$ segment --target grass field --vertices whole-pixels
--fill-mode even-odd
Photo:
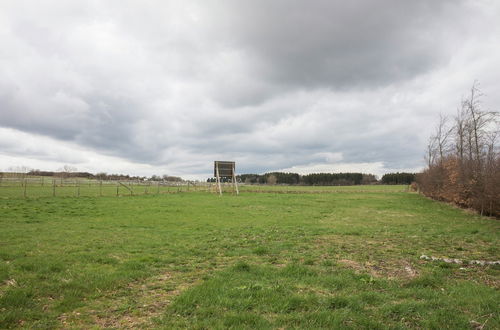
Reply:
[[[0,183],[0,198],[29,198],[52,197],[91,197],[114,196],[123,196],[149,194],[160,194],[181,192],[216,191],[216,184],[203,182],[189,183],[185,182],[181,183],[139,182],[129,182],[89,180],[80,178],[76,179],[64,179],[45,177],[34,177],[25,181],[20,178],[15,178],[9,181],[5,179]],[[243,192],[298,193],[314,193],[379,192],[406,192],[409,187],[405,185],[364,185],[342,186],[328,186],[252,185],[239,184],[239,190]],[[223,191],[234,193],[234,187],[228,182],[221,185]]]
[[[410,189],[408,185],[362,185],[340,186],[312,186],[290,185],[246,185],[244,184],[239,186],[239,190],[243,192],[259,192],[292,193],[335,193],[358,192],[378,192],[382,193],[389,192],[406,192]],[[226,190],[231,192],[231,186],[227,186]]]
[[[24,180],[20,178],[16,178],[9,180],[3,179],[0,183],[0,198],[30,198],[53,197],[89,197],[116,196],[171,193],[193,191],[207,191],[210,187],[206,184],[181,183],[153,182],[146,181],[142,182],[120,181],[109,181],[89,180],[80,178],[74,179],[64,179],[45,177],[35,177]]]
[[[253,193],[244,191],[238,196],[226,195],[222,197],[202,192],[115,197],[0,198],[0,328],[18,327],[83,328],[93,327],[222,328],[428,328],[443,329],[500,328],[499,307],[500,268],[496,266],[460,265],[419,260],[421,254],[464,259],[499,260],[499,221],[472,214],[403,190],[403,186],[385,189],[347,190],[334,193]]]

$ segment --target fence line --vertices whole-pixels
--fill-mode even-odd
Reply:
[[[0,198],[26,198],[49,197],[78,197],[121,196],[164,194],[169,194],[185,192],[216,192],[215,183],[207,182],[195,182],[191,181],[181,182],[125,180],[100,180],[81,178],[41,177],[21,176],[17,177],[0,175]],[[256,193],[291,194],[358,193],[366,193],[406,192],[410,190],[408,186],[373,185],[369,186],[346,186],[342,187],[336,186],[301,186],[267,185],[251,184],[253,185],[241,185],[241,192]],[[234,193],[232,183],[221,183],[224,193]]]
[[[185,192],[195,192],[199,191],[210,192],[213,190],[214,183],[196,182],[178,182],[156,181],[118,180],[100,180],[80,178],[38,177],[32,177],[28,176],[20,177],[4,177],[0,176],[0,198],[58,197],[78,197],[115,196],[161,194],[167,194]]]

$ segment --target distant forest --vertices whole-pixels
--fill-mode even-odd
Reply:
[[[389,173],[384,175],[381,179],[381,183],[386,184],[410,184],[416,180],[416,173],[412,173],[399,172],[395,173]]]
[[[271,172],[263,174],[245,174],[237,175],[238,182],[249,184],[274,184],[297,185],[339,186],[346,185],[383,184],[410,184],[416,180],[416,173],[409,173],[401,172],[384,174],[379,181],[374,174],[356,173],[314,173],[305,175],[301,175],[297,173],[279,172]],[[62,178],[82,178],[98,180],[128,180],[178,182],[185,182],[181,177],[168,175],[152,175],[151,177],[135,176],[120,174],[110,174],[103,172],[93,174],[93,173],[77,171],[73,168],[72,170],[51,171],[31,170],[24,172],[0,172],[0,177],[17,176],[42,176]],[[228,182],[232,179],[228,177],[222,177],[221,182]],[[209,178],[206,182],[216,182],[216,178]]]
[[[237,181],[248,184],[277,184],[300,185],[320,185],[324,186],[335,185],[350,185],[373,184],[381,183],[386,184],[409,184],[413,182],[415,178],[415,173],[390,173],[383,176],[380,182],[377,180],[376,176],[372,174],[356,173],[317,173],[302,175],[297,173],[279,172],[273,172],[262,174],[245,174],[237,175]],[[207,182],[215,182],[216,178],[209,178]],[[221,178],[222,182],[230,181],[230,178]]]
[[[121,174],[110,174],[103,172],[97,173],[95,174],[87,172],[83,172],[72,170],[50,171],[45,171],[34,169],[36,170],[30,170],[26,172],[0,172],[0,176],[6,176],[4,177],[13,176],[42,176],[62,178],[82,178],[98,180],[129,180],[136,181],[138,180],[143,181],[147,180],[152,181],[157,181],[180,182],[184,181],[181,177],[166,175],[161,176],[155,175],[150,176],[152,177],[137,176],[133,176]]]

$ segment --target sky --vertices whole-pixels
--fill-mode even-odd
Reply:
[[[425,148],[441,114],[452,117],[474,82],[478,82],[483,94],[481,106],[485,110],[500,110],[500,0],[341,1],[327,0],[210,0],[190,1],[148,0],[142,1],[0,0],[0,172],[25,167],[46,170],[59,170],[66,164],[81,171],[116,173],[146,176],[165,174],[203,180],[213,174],[213,160],[235,160],[237,173],[261,173],[275,171],[291,171],[303,174],[319,172],[361,172],[379,175],[396,171],[420,171],[424,166]]]

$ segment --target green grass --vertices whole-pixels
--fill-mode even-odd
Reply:
[[[461,266],[419,260],[421,254],[466,259],[499,260],[499,221],[480,217],[393,187],[384,192],[378,190],[315,194],[243,193],[239,196],[209,194],[201,192],[115,197],[0,198],[0,328],[21,327],[93,327],[226,328],[469,328],[477,322],[491,329],[500,327],[498,293],[500,274],[498,266]]]
[[[0,186],[0,198],[32,198],[55,197],[79,197],[122,196],[173,193],[191,191],[205,191],[210,188],[200,185],[196,186],[191,184],[188,188],[187,184],[177,186],[175,185],[158,185],[157,183],[141,182],[135,183],[125,182],[126,187],[115,181],[106,181],[101,184],[96,180],[90,180],[82,179],[78,181],[68,180],[61,181],[57,179],[53,181],[46,179],[43,181],[28,181],[25,188],[22,180],[7,182],[4,181]]]
[[[361,192],[404,192],[408,190],[408,185],[363,185],[341,186],[312,186],[290,185],[244,185],[239,185],[239,189],[244,192],[246,191],[251,192],[274,192],[279,193],[283,192],[312,193],[325,193],[329,192],[334,193],[341,193],[352,192],[356,193]],[[226,189],[230,190],[230,186]]]

